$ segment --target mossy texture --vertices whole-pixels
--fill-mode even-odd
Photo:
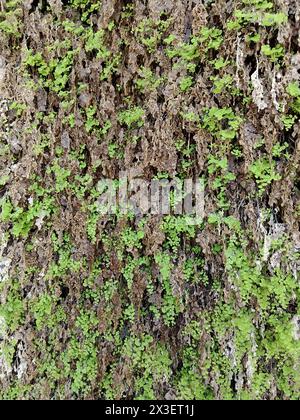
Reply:
[[[300,142],[300,75],[299,32],[300,8],[298,0],[171,0],[62,0],[12,0],[0,3],[0,198],[1,202],[0,253],[0,399],[97,399],[298,400],[300,396],[300,233]],[[134,169],[142,179],[202,178],[205,186],[205,217],[198,225],[190,225],[182,215],[136,217],[119,213],[103,216],[98,205],[102,178],[117,180],[120,172]]]

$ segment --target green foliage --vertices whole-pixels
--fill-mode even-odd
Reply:
[[[263,17],[261,25],[263,26],[269,27],[274,26],[279,26],[288,22],[288,16],[284,13],[280,12],[282,13],[266,13]]]
[[[203,259],[201,258],[192,258],[184,262],[183,268],[182,272],[183,270],[184,279],[189,282],[191,282],[194,284],[200,283],[201,280],[205,284],[207,280],[206,276],[203,271]]]
[[[145,111],[140,107],[133,107],[129,109],[119,113],[118,117],[119,123],[124,124],[130,129],[136,126],[141,128],[144,124]]]
[[[207,400],[214,400],[213,391],[208,387],[205,384],[204,378],[199,374],[193,372],[185,366],[180,375],[178,382],[177,389],[177,393],[178,399],[191,401],[194,400],[200,401]],[[192,362],[189,362],[189,365],[192,366]]]
[[[205,52],[207,52],[210,50],[219,50],[223,42],[223,38],[221,29],[205,27],[201,29],[199,38],[199,42],[204,45]]]
[[[228,159],[226,155],[231,149],[231,144],[238,134],[239,129],[243,121],[241,117],[237,116],[231,108],[221,108],[213,107],[204,110],[201,123],[202,127],[205,129],[215,137],[217,141],[212,144],[212,152],[208,158],[208,172],[210,176],[210,182],[213,190],[218,191],[218,207],[225,210],[229,209],[230,205],[226,197],[227,186],[230,182],[234,181],[236,177],[229,169]]]
[[[74,60],[77,51],[68,50],[62,58],[53,58],[47,62],[42,53],[40,52],[34,54],[32,50],[28,50],[23,65],[25,69],[31,69],[31,71],[36,70],[40,78],[39,83],[40,87],[48,88],[52,90],[61,97],[66,97],[67,94],[66,90]],[[70,44],[66,43],[66,47],[70,47]]]
[[[180,88],[182,92],[185,92],[191,88],[193,84],[193,78],[191,77],[187,77],[183,78],[180,82]]]
[[[91,52],[95,51],[97,53],[96,57],[104,60],[110,57],[111,53],[110,52],[105,45],[105,31],[102,29],[97,32],[92,32],[94,31],[90,28],[87,33],[86,36],[86,41],[85,48],[86,52]]]
[[[56,254],[57,252],[57,262],[51,264],[47,272],[46,277],[50,279],[55,278],[60,278],[65,275],[69,273],[78,273],[79,270],[83,268],[83,261],[77,261],[73,258],[72,253],[73,249],[68,235],[64,235],[63,240],[59,241],[55,233],[52,234],[53,249]]]
[[[210,155],[208,161],[208,171],[209,175],[214,175],[213,179],[212,188],[213,190],[218,191],[218,205],[220,208],[227,209],[229,208],[229,204],[226,198],[226,190],[228,184],[236,179],[235,175],[229,171],[228,163],[228,159],[226,158],[221,159],[216,156]]]
[[[170,282],[171,272],[172,268],[171,259],[169,255],[165,253],[160,253],[155,256],[155,261],[158,265],[160,270],[161,281],[164,289],[163,303],[161,309],[163,316],[164,321],[167,326],[171,326],[174,325],[178,314],[181,312],[181,303],[177,297],[173,293],[172,287]]]
[[[86,109],[86,120],[85,127],[88,133],[89,133],[99,128],[99,122],[96,117],[97,111],[97,107],[95,106],[90,106],[90,107]]]
[[[124,155],[122,150],[121,150],[119,145],[116,143],[112,143],[108,145],[108,156],[112,159],[122,159]]]
[[[14,111],[16,112],[17,117],[18,117],[22,116],[23,112],[27,109],[27,106],[23,103],[17,102],[15,101],[11,103],[9,108]]]
[[[0,176],[0,187],[2,187],[6,185],[9,181],[10,179],[9,175],[2,175],[4,176]]]
[[[59,300],[58,296],[53,295],[45,294],[34,300],[30,306],[30,309],[35,319],[36,323],[37,330],[40,331],[46,327],[50,329],[53,329],[58,326],[61,322],[66,321],[66,315],[61,307],[58,306]]]
[[[242,3],[249,6],[254,6],[259,10],[264,10],[271,9],[273,8],[273,4],[271,1],[267,0],[242,0]]]
[[[15,39],[21,38],[22,34],[23,26],[21,18],[23,13],[21,8],[22,4],[22,0],[8,0],[1,6],[0,17],[0,34],[3,33],[8,36],[14,37]]]
[[[140,78],[135,81],[136,85],[138,89],[144,93],[146,92],[150,92],[155,90],[160,86],[163,81],[163,78],[155,76],[151,70],[150,68],[142,67],[140,70]]]
[[[286,131],[290,131],[293,127],[296,121],[296,117],[291,115],[285,115],[287,116],[282,116],[282,118],[281,119],[284,125]]]
[[[295,114],[300,115],[300,87],[299,82],[295,82],[292,82],[288,85],[287,92],[293,99],[294,97],[294,99],[291,105],[291,109]]]
[[[70,0],[70,5],[75,9],[79,11],[81,16],[81,20],[84,22],[88,21],[88,20],[93,13],[100,10],[102,2],[101,0]]]
[[[270,27],[277,27],[287,23],[288,17],[285,13],[281,12],[274,12],[268,11],[274,8],[273,3],[267,0],[243,0],[244,7],[240,9],[236,9],[234,13],[234,19],[228,22],[227,26],[229,30],[241,30],[242,28],[252,24],[257,24],[263,27],[269,28]]]
[[[59,161],[60,160],[56,159],[53,164],[47,171],[49,174],[53,173],[55,177],[55,191],[58,193],[62,192],[69,187],[69,178],[71,175],[71,171],[60,166]]]
[[[97,240],[96,231],[97,233],[97,227],[98,221],[100,217],[100,212],[101,214],[97,201],[96,203],[90,204],[88,208],[89,213],[87,223],[87,233],[89,240],[93,243],[91,244],[95,244]]]
[[[1,220],[4,222],[6,222],[10,220],[12,216],[13,212],[13,206],[10,200],[8,199],[4,199],[2,202],[2,207]]]
[[[167,50],[167,56],[170,58],[178,57],[182,59],[184,63],[185,62],[189,63],[199,58],[200,56],[199,45],[199,41],[197,37],[192,37],[189,43],[184,43],[174,48],[170,49]],[[193,68],[194,67],[189,67],[189,69]]]
[[[299,82],[292,82],[288,85],[287,92],[288,94],[294,98],[296,98],[300,97],[300,89]]]
[[[95,53],[97,59],[101,60],[102,64],[102,70],[100,74],[100,80],[103,81],[108,79],[111,75],[117,71],[120,63],[121,56],[122,55],[118,54],[113,57],[111,51],[107,48],[105,40],[105,30],[101,29],[95,33],[92,28],[87,30],[85,37],[85,51],[89,53]]]
[[[24,400],[28,398],[29,392],[31,387],[29,385],[13,384],[11,387],[5,390],[4,389],[0,391],[0,399],[6,401]]]
[[[97,326],[99,322],[95,312],[83,309],[77,318],[75,325],[76,329],[71,340],[69,342],[67,350],[62,354],[61,358],[65,369],[64,373],[70,379],[72,392],[78,395],[87,394],[97,379],[98,365],[97,348],[96,343],[100,333],[97,330]],[[78,333],[80,334],[82,340],[78,340]]]
[[[252,42],[258,44],[256,43],[260,42],[261,38],[261,35],[260,34],[257,34],[253,35],[249,35],[247,36],[247,40],[248,42]]]
[[[31,230],[35,224],[38,218],[44,218],[48,217],[55,212],[55,208],[54,201],[53,197],[52,197],[46,193],[43,198],[42,196],[42,200],[37,199],[30,204],[27,210],[21,207],[14,208],[12,204],[9,199],[5,199],[2,203],[2,207],[1,220],[5,222],[10,222],[12,225],[11,233],[16,237],[22,237],[26,238]]]
[[[135,306],[132,304],[130,304],[124,311],[124,320],[128,320],[129,323],[134,324],[135,318]]]
[[[65,31],[76,36],[81,36],[85,31],[84,27],[80,25],[77,24],[71,20],[67,18],[63,20],[62,25]]]
[[[263,274],[262,269],[255,264],[255,256],[248,256],[243,247],[233,240],[231,240],[228,245],[226,252],[226,265],[230,278],[239,289],[240,296],[245,302],[249,302],[251,298],[255,297],[261,311],[268,313],[278,312],[281,313],[281,309],[286,310],[291,302],[294,293],[298,293],[299,287],[296,280],[292,275],[286,274],[279,269],[275,270],[274,275],[267,277]]]
[[[121,239],[125,246],[128,251],[134,249],[134,248],[139,249],[143,248],[142,247],[142,242],[141,242],[145,236],[145,234],[143,230],[143,223],[140,223],[139,227],[139,231],[131,228],[127,228],[123,231],[121,235]]]
[[[269,57],[272,62],[275,63],[282,59],[284,56],[285,51],[283,46],[282,46],[278,44],[277,46],[273,48],[268,45],[263,45],[261,49],[262,53],[268,57]]]
[[[1,284],[2,301],[0,307],[0,317],[4,318],[6,328],[8,328],[9,332],[12,333],[16,331],[21,325],[25,318],[25,303],[22,297],[20,284],[15,280],[11,281],[7,281],[7,284]]]
[[[181,139],[177,141],[175,145],[177,150],[180,154],[181,158],[182,158],[180,163],[182,168],[181,173],[184,177],[184,175],[189,169],[195,163],[193,157],[196,151],[196,149],[195,145],[186,144],[185,140]],[[175,203],[171,203],[173,208]]]
[[[258,186],[259,190],[259,195],[262,196],[267,188],[274,182],[272,181],[277,181],[281,180],[281,175],[276,172],[275,163],[274,161],[270,161],[264,158],[260,158],[255,162],[251,165],[250,170],[251,173],[254,177]]]
[[[193,238],[195,235],[195,226],[189,224],[189,218],[184,216],[166,216],[163,222],[162,227],[163,232],[166,234],[166,244],[167,248],[168,248],[174,252],[176,252],[180,246],[182,235],[186,235],[187,238]]]
[[[214,77],[211,77],[211,81],[212,79],[214,83],[213,93],[217,94],[221,94],[224,90],[230,89],[233,83],[233,77],[230,75],[226,75],[223,77],[218,76]]]
[[[221,57],[212,61],[211,64],[213,65],[215,70],[220,70],[228,66],[229,64],[229,62],[226,58],[226,60],[222,57]]]
[[[205,109],[202,121],[202,126],[206,129],[212,134],[218,138],[222,140],[233,140],[236,136],[242,122],[242,118],[236,115],[231,108],[227,108],[221,109],[214,107],[209,109]],[[223,127],[226,125],[226,128]]]
[[[289,231],[299,220],[296,134],[300,111],[300,85],[295,79],[277,92],[277,100],[272,132],[268,133],[265,114],[261,125],[251,95],[251,60],[261,53],[259,70],[263,81],[269,68],[282,66],[281,73],[288,76],[293,65],[294,46],[275,44],[277,33],[288,34],[287,17],[278,2],[267,0],[238,0],[219,18],[215,14],[225,2],[208,0],[183,22],[176,22],[177,11],[159,14],[155,20],[147,18],[148,8],[128,1],[113,11],[116,2],[107,2],[102,10],[100,0],[75,0],[32,3],[28,9],[18,0],[1,1],[0,20],[6,89],[0,105],[1,141],[0,159],[3,169],[0,175],[2,232],[0,236],[0,373],[3,384],[0,399],[141,399],[232,400],[300,399],[299,297],[300,293],[298,269],[299,250]],[[142,218],[122,214],[117,201],[111,208],[113,215],[107,215],[107,205],[102,196],[107,190],[103,177],[116,178],[119,170],[135,163],[135,155],[147,179],[168,180],[177,174],[182,179],[204,177],[208,217],[196,226],[192,218],[173,215],[179,196],[172,188],[170,195],[171,216]],[[285,165],[292,196],[286,203],[274,196],[270,202],[263,196],[274,182],[280,180]],[[151,130],[157,130],[159,140],[153,142]],[[64,142],[63,133],[68,132],[71,142]],[[112,195],[121,184],[113,181]],[[14,146],[15,137],[20,142],[21,150]],[[11,83],[15,78],[18,82],[17,91]],[[295,26],[291,12],[290,25]],[[243,61],[248,70],[243,74]]]
[[[100,81],[104,81],[109,79],[113,74],[117,73],[118,70],[121,62],[121,58],[122,58],[121,54],[117,54],[109,60],[106,61],[102,71],[100,75]]]
[[[133,258],[129,258],[127,263],[125,267],[122,272],[127,283],[128,289],[131,290],[134,284],[134,277],[136,269],[141,267],[144,265],[148,266],[148,260],[145,256],[141,258],[135,259]]]
[[[190,39],[189,43],[182,43],[166,50],[167,56],[172,59],[176,57],[180,58],[180,62],[175,65],[184,67],[191,73],[195,73],[196,68],[196,64],[203,55],[207,54],[212,50],[218,50],[222,44],[223,40],[222,32],[220,29],[205,27],[201,29],[200,33],[194,36]],[[174,40],[173,38],[169,38],[166,42],[168,44],[172,44]]]
[[[184,121],[186,121],[192,123],[199,123],[200,119],[198,115],[193,112],[189,112],[187,113],[183,113],[181,114]]]
[[[166,20],[164,19],[155,20],[151,19],[143,19],[136,29],[135,28],[134,33],[137,38],[147,49],[149,53],[154,53],[155,51],[162,42],[165,36],[166,32],[170,26],[172,22],[171,18]]]
[[[131,337],[125,340],[123,351],[129,369],[135,373],[135,399],[140,400],[156,400],[156,395],[155,388],[161,383],[169,379],[171,372],[171,361],[170,356],[166,348],[161,343],[155,344],[152,336],[146,335],[139,337]]]
[[[283,152],[285,152],[289,145],[285,142],[282,146],[279,142],[275,144],[272,150],[272,154],[274,158],[282,158],[284,155],[284,157],[288,158],[290,156],[286,153],[283,155]]]
[[[182,331],[183,338],[190,344],[183,349],[182,360],[182,368],[178,373],[176,382],[177,382],[176,390],[177,398],[188,400],[209,400],[214,399],[212,391],[205,383],[205,378],[200,369],[199,368],[199,360],[201,356],[198,347],[203,330],[200,321],[193,320],[187,324],[185,328]]]

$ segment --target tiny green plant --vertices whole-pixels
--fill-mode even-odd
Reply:
[[[275,181],[281,180],[281,175],[276,172],[275,166],[275,162],[271,162],[265,158],[261,158],[253,163],[250,168],[250,172],[254,177],[257,183],[259,190],[259,195],[262,196],[268,186],[269,186]]]
[[[201,44],[204,44],[205,52],[207,52],[210,50],[218,50],[221,46],[223,42],[223,33],[221,29],[205,27],[201,29],[200,34],[198,39]]]
[[[229,141],[234,139],[237,135],[239,129],[242,122],[242,118],[236,115],[231,108],[225,108],[221,109],[214,107],[208,109],[204,109],[204,114],[202,118],[202,126],[206,129],[212,134],[218,138]]]
[[[226,90],[230,89],[233,83],[233,77],[230,75],[226,75],[223,77],[218,76],[214,77],[215,76],[211,77],[211,79],[214,83],[213,92],[215,94],[220,94],[224,92]]]
[[[92,14],[100,9],[102,2],[102,0],[95,0],[97,1],[89,0],[71,0],[70,2],[72,7],[80,13],[81,20],[86,23],[90,18]]]
[[[181,306],[180,302],[173,292],[170,280],[172,265],[170,257],[167,253],[160,253],[155,256],[155,260],[159,267],[160,271],[161,280],[164,290],[163,304],[161,309],[165,323],[168,327],[174,325],[176,318],[181,310]]]
[[[184,78],[180,81],[180,88],[182,92],[186,92],[187,91],[192,87],[193,83],[193,78],[189,76]]]
[[[224,57],[221,57],[216,59],[212,61],[211,62],[211,63],[216,70],[220,70],[228,66],[229,65],[229,61],[228,59],[224,59]]]
[[[200,57],[199,45],[199,41],[197,37],[193,37],[190,41],[189,43],[184,43],[172,48],[167,49],[166,53],[169,58],[180,57],[183,61],[185,63],[189,63],[196,60]],[[192,68],[195,70],[193,66]]]
[[[25,73],[30,80],[29,70],[37,70],[40,79],[39,82],[40,87],[46,87],[58,94],[62,98],[68,97],[67,86],[74,59],[77,51],[69,49],[63,57],[59,58],[55,58],[48,61],[46,60],[41,52],[34,54],[32,50],[28,50],[23,65],[26,71]]]
[[[90,133],[94,131],[99,128],[100,125],[98,120],[96,117],[97,111],[97,107],[95,106],[91,106],[85,110],[86,114],[86,120],[85,127],[87,132]]]
[[[92,32],[94,31],[90,28],[86,35],[86,41],[85,48],[86,52],[91,52],[95,51],[96,53],[96,57],[104,60],[109,58],[111,54],[110,52],[105,45],[105,32],[103,29],[98,31],[99,32]]]
[[[297,117],[295,116],[289,115],[285,115],[281,117],[281,119],[283,123],[284,127],[286,131],[290,131],[293,127],[297,119]]]
[[[263,45],[261,50],[263,54],[269,58],[270,58],[271,62],[276,63],[280,61],[284,56],[284,53],[285,51],[283,46],[278,44],[275,48],[274,46],[273,48],[268,45]]]
[[[11,233],[17,238],[22,237],[26,238],[29,234],[30,231],[34,226],[38,218],[42,217],[43,219],[48,217],[55,212],[54,198],[50,196],[46,191],[41,200],[37,199],[31,203],[27,209],[20,207],[14,207],[9,198],[4,199],[2,203],[2,207],[1,220],[4,222],[8,222],[12,225],[11,229]]]
[[[27,108],[26,104],[18,102],[15,101],[10,104],[10,109],[16,112],[17,117],[20,117],[24,113]]]
[[[0,317],[4,319],[6,326],[11,333],[15,332],[22,323],[24,319],[25,315],[25,303],[21,295],[21,291],[20,284],[15,280],[8,280],[8,284],[1,285],[1,291],[3,295],[3,287],[8,288],[3,298],[3,302],[0,307]]]
[[[150,19],[143,19],[135,30],[135,34],[141,42],[147,49],[149,53],[153,53],[160,43],[161,44],[164,38],[166,33],[172,22],[172,19],[160,19],[156,20]]]
[[[129,129],[133,128],[134,126],[138,127],[142,127],[144,124],[145,111],[140,107],[133,107],[129,109],[121,112],[120,112],[118,116],[118,119],[121,124],[125,124]]]
[[[299,115],[300,113],[300,86],[299,82],[295,81],[290,83],[287,88],[287,92],[293,99],[293,101],[291,105],[291,109],[295,114]]]
[[[292,82],[288,85],[287,92],[288,94],[294,98],[296,98],[300,97],[300,87],[299,82]]]
[[[22,36],[23,25],[22,20],[22,0],[9,0],[1,5],[0,18],[0,33],[3,33],[8,36],[18,39]]]
[[[161,84],[163,82],[163,78],[155,76],[150,68],[142,67],[139,73],[140,77],[135,82],[138,89],[144,93],[147,92],[156,90]]]
[[[235,10],[234,15],[234,19],[229,21],[227,24],[228,29],[237,31],[242,29],[242,28],[252,24],[256,24],[262,27],[278,27],[288,22],[288,16],[283,12],[276,12],[274,13],[270,11],[274,6],[272,2],[268,0],[242,0],[244,7]]]

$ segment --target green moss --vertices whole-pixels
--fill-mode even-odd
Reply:
[[[145,111],[140,107],[133,107],[129,109],[121,112],[120,112],[118,116],[118,119],[121,124],[125,124],[129,129],[133,128],[134,126],[141,127],[145,124],[144,123]]]
[[[5,322],[5,328],[11,333],[15,332],[22,324],[25,319],[25,315],[26,307],[25,302],[22,297],[21,290],[21,286],[16,280],[12,280],[7,282],[7,284],[1,285],[2,295],[4,292],[3,301],[0,307],[0,317],[3,317]]]
[[[254,177],[257,183],[259,191],[259,195],[262,196],[268,186],[269,186],[275,181],[281,180],[281,176],[276,171],[275,166],[275,162],[271,162],[266,159],[261,158],[252,164],[250,168],[250,172]]]
[[[102,1],[96,0],[69,0],[69,2],[68,2],[71,6],[73,8],[79,11],[80,12],[81,20],[84,22],[88,21],[92,14],[100,10],[101,9]]]
[[[26,9],[19,0],[4,1],[0,13],[0,30],[3,47],[0,76],[6,92],[0,102],[1,217],[0,260],[0,324],[1,333],[0,354],[3,377],[0,399],[131,399],[242,400],[299,399],[300,383],[298,244],[295,229],[299,222],[297,150],[296,134],[300,111],[300,88],[297,78],[276,78],[266,111],[257,109],[260,86],[250,81],[256,66],[255,57],[259,58],[259,80],[265,93],[271,91],[270,69],[287,76],[293,73],[296,46],[281,44],[283,34],[294,33],[295,23],[276,2],[268,0],[238,0],[224,13],[223,2],[208,0],[200,7],[173,9],[149,19],[149,10],[129,1],[118,7],[95,0],[66,0],[58,7],[45,1]],[[187,217],[175,216],[175,206],[179,198],[173,189],[170,195],[171,215],[137,219],[132,212],[125,216],[116,203],[110,216],[100,198],[107,188],[103,178],[117,179],[120,171],[138,166],[145,179],[168,180],[173,177],[204,179],[206,216],[197,226]],[[282,197],[278,195],[279,180],[283,182]],[[120,181],[113,181],[113,192],[120,186]]]
[[[23,15],[22,8],[22,1],[18,0],[9,0],[2,5],[0,13],[0,34],[2,33],[8,36],[19,39],[22,35],[23,28],[22,15]]]

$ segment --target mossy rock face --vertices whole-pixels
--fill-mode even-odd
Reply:
[[[0,13],[0,200],[1,207],[0,248],[0,399],[265,399],[298,399],[300,390],[300,292],[299,285],[300,159],[299,132],[300,99],[298,33],[300,7],[295,0],[258,0],[182,2],[178,1],[121,1],[117,0],[25,1],[4,1]],[[102,214],[99,203],[104,179],[111,179],[116,189],[121,172],[143,180],[201,179],[204,185],[205,217],[196,224],[175,212],[165,215]],[[171,202],[176,205],[176,195],[172,189]]]

